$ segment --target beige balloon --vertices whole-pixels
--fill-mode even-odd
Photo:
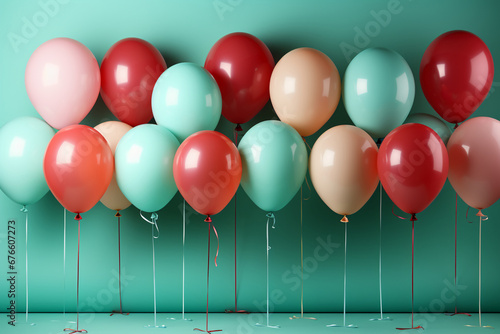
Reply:
[[[372,138],[363,130],[351,125],[340,125],[329,129],[321,135],[315,143],[311,151],[309,164],[311,179],[316,192],[329,208],[340,215],[344,215],[342,222],[348,222],[346,215],[350,215],[360,210],[372,195],[377,187],[379,180],[377,170],[377,161],[378,149]]]
[[[279,60],[272,73],[270,81],[270,98],[274,109],[280,120],[292,126],[304,137],[308,136],[316,132],[330,119],[338,105],[341,93],[341,82],[338,70],[332,60],[322,52],[311,48],[299,48],[289,52]]]
[[[108,143],[114,155],[117,145],[120,140],[132,127],[125,123],[117,121],[109,121],[98,124],[94,129],[101,133]],[[119,188],[116,179],[116,174],[114,173],[110,184],[104,195],[102,197],[100,201],[109,209],[119,211],[125,209],[131,205],[131,203],[123,194]]]

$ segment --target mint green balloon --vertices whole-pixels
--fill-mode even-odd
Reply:
[[[369,48],[359,53],[349,64],[344,75],[343,86],[343,99],[346,110],[354,124],[367,132],[376,139],[385,137],[390,131],[403,124],[412,107],[415,95],[415,85],[413,73],[404,58],[396,52],[385,48]]]
[[[404,123],[417,123],[425,125],[429,127],[437,133],[440,137],[445,145],[446,145],[452,133],[451,129],[448,126],[445,122],[438,118],[432,115],[423,113],[410,114]]]
[[[154,87],[152,95],[152,109],[154,118],[157,124],[164,126],[172,132],[180,142],[184,141],[190,135],[203,130],[214,130],[220,120],[222,107],[222,100],[219,88],[215,80],[209,72],[203,68],[193,63],[179,63],[169,68],[161,74]]]
[[[241,186],[255,204],[265,211],[272,212],[280,210],[294,197],[304,181],[307,169],[308,159],[306,147],[302,138],[296,130],[289,125],[279,121],[270,120],[259,123],[252,127],[243,137],[238,147],[242,161],[242,173]]]
[[[173,175],[173,162],[179,143],[175,136],[166,128],[158,125],[150,124],[143,124],[133,128],[126,133],[118,143],[115,153],[115,161],[116,177],[119,188],[128,200],[141,211],[155,212],[166,206],[176,193],[177,189]]]
[[[19,117],[5,124],[0,130],[0,187],[5,194],[15,202],[22,205],[26,205],[34,203],[41,199],[49,190],[43,171],[43,162],[46,149],[55,132],[49,125],[39,118],[31,117]]]

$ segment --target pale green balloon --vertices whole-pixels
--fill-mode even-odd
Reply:
[[[152,95],[152,109],[154,118],[157,124],[164,126],[174,134],[180,142],[184,141],[190,135],[203,130],[214,130],[220,120],[222,107],[222,100],[219,88],[215,80],[209,72],[203,68],[193,63],[179,63],[167,69],[158,79],[154,87]]]
[[[238,147],[242,161],[242,173],[241,186],[255,204],[265,211],[272,212],[282,209],[295,195],[304,181],[307,169],[308,159],[306,147],[302,138],[297,131],[287,124],[279,121],[270,120],[259,123],[251,128],[243,137]]]
[[[49,125],[39,118],[31,117],[19,117],[5,124],[0,130],[0,187],[5,194],[16,203],[23,205],[33,204],[39,200],[47,193],[49,189],[45,179],[43,168],[43,162],[46,149],[55,132]]]
[[[425,125],[429,127],[437,133],[440,137],[445,145],[446,145],[452,133],[451,129],[448,126],[445,122],[438,118],[432,115],[423,113],[410,114],[404,123],[417,123]]]
[[[367,132],[376,139],[385,137],[390,131],[403,124],[409,113],[415,97],[415,86],[414,77],[409,66],[403,57],[395,51],[383,48],[370,48],[361,52],[351,61],[346,70],[343,82],[343,100],[347,112],[354,124]]]
[[[116,177],[119,188],[128,200],[141,211],[155,212],[166,206],[176,193],[177,189],[173,175],[173,162],[176,151],[179,146],[179,142],[173,134],[164,127],[152,124],[143,124],[133,128],[126,133],[118,143],[115,153],[115,159]]]

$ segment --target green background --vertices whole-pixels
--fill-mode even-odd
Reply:
[[[0,126],[18,116],[38,116],[27,96],[24,85],[24,70],[30,55],[42,43],[54,37],[71,37],[85,44],[100,62],[108,48],[119,39],[133,36],[148,40],[161,51],[169,66],[185,61],[202,65],[211,46],[225,34],[241,30],[253,34],[266,43],[277,62],[289,50],[305,46],[319,49],[332,59],[342,76],[353,54],[346,56],[341,47],[347,45],[361,49],[378,46],[387,47],[399,52],[408,62],[416,78],[416,98],[411,112],[434,113],[424,97],[418,81],[419,64],[426,47],[439,35],[449,30],[464,29],[477,34],[489,47],[495,63],[500,63],[499,20],[500,1],[417,0],[384,1],[255,1],[247,0],[151,1],[43,0],[39,1],[3,1],[0,6]],[[455,194],[448,181],[439,196],[418,218],[415,228],[415,311],[452,311],[457,300],[459,310],[473,312],[478,310],[478,223],[465,221],[466,205],[458,199],[458,278],[460,286],[453,294]],[[29,296],[31,312],[75,311],[75,292],[77,223],[68,212],[66,276],[63,272],[63,207],[49,194],[29,208]],[[331,212],[314,191],[304,184],[303,218],[305,271],[304,275],[304,311],[309,312],[340,312],[343,305],[343,226],[338,215]],[[117,222],[112,211],[100,203],[83,215],[81,231],[81,312],[108,312],[118,307],[117,281]],[[378,312],[379,194],[378,189],[365,207],[350,218],[348,243],[347,312]],[[284,209],[276,213],[278,227],[271,231],[270,274],[272,310],[279,312],[300,312],[300,228],[301,198],[299,193]],[[255,206],[240,188],[238,192],[238,307],[253,311],[265,311],[266,290],[265,213]],[[126,311],[149,312],[153,309],[151,226],[141,219],[135,207],[122,211],[123,306]],[[411,224],[391,215],[392,201],[384,194],[382,208],[383,228],[382,235],[384,312],[411,312]],[[160,237],[156,244],[158,312],[177,312],[181,311],[182,271],[182,197],[178,194],[159,214]],[[206,299],[207,226],[202,217],[188,207],[186,214],[186,312],[204,312]],[[221,239],[217,269],[211,261],[210,310],[215,312],[234,307],[234,201],[213,218]],[[491,218],[483,224],[483,311],[500,312],[499,259],[500,207],[496,204],[484,211]],[[8,302],[6,281],[7,263],[6,233],[8,219],[17,221],[18,312],[24,308],[24,215],[15,204],[2,193],[0,197],[0,307],[4,310]],[[497,117],[500,100],[499,83],[495,78],[490,94],[473,116]],[[83,123],[92,126],[113,118],[100,98]],[[333,117],[320,131],[306,140],[311,147],[319,135],[332,126],[351,123],[341,102]],[[244,126],[244,131],[260,121],[277,118],[269,103],[256,118]],[[373,15],[394,5],[398,12],[381,25]],[[231,138],[234,126],[222,117],[217,129]],[[367,28],[370,34],[363,41],[358,32]]]

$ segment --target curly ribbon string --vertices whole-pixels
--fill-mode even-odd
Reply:
[[[413,213],[411,218],[409,219],[412,223],[412,279],[411,283],[412,285],[411,289],[412,299],[412,309],[411,324],[411,328],[395,328],[398,330],[422,329],[425,329],[421,326],[414,327],[414,222],[417,220],[415,214]]]
[[[87,330],[83,329],[79,329],[79,282],[80,274],[79,276],[80,268],[80,227],[81,219],[82,219],[79,212],[75,218],[78,222],[78,235],[77,256],[77,284],[76,288],[77,306],[77,308],[76,329],[66,328],[65,327],[64,331],[70,331],[70,333],[68,334],[81,333],[87,333]]]
[[[266,226],[266,283],[266,289],[267,303],[266,314],[267,324],[256,323],[255,326],[273,328],[280,328],[280,325],[270,325],[269,312],[270,308],[269,297],[270,296],[269,289],[269,252],[271,248],[269,240],[269,224],[272,220],[272,228],[275,229],[275,225],[276,221],[275,215],[271,212],[266,214],[267,219]]]
[[[345,221],[344,228],[344,270],[343,287],[344,291],[342,292],[344,293],[343,300],[343,325],[339,325],[335,324],[327,325],[327,327],[337,327],[354,328],[358,328],[358,326],[353,324],[350,324],[346,326],[346,284],[347,280],[346,279],[347,257],[347,247],[348,225]]]
[[[300,236],[301,258],[301,313],[300,317],[298,316],[294,316],[290,317],[291,320],[296,319],[304,319],[317,320],[316,318],[312,317],[304,317],[304,267],[303,244],[303,200],[307,200],[303,198],[303,188],[301,185],[300,192],[301,196],[300,209]]]
[[[206,313],[206,328],[207,329],[203,330],[199,328],[195,328],[192,330],[209,333],[223,331],[221,330],[210,330],[208,329],[209,325],[209,312],[208,314],[209,306],[209,288],[210,266],[210,242],[212,225],[212,221],[209,215],[208,214],[206,218],[204,221],[208,223],[208,248],[207,255],[208,253],[207,267],[207,292]],[[214,232],[215,232],[217,236],[217,233],[214,227]],[[217,265],[216,261],[215,259],[216,267]]]
[[[112,316],[115,314],[129,315],[129,313],[123,313],[122,304],[121,280],[121,234],[120,221],[121,215],[118,209],[114,217],[117,217],[118,243],[118,278],[119,300],[119,304],[120,308],[119,311],[114,311],[109,315]]]
[[[227,309],[224,311],[227,313],[243,313],[247,314],[250,312],[243,310],[238,310],[237,303],[237,193],[235,193],[234,198],[235,209],[234,216],[234,291],[235,311]],[[241,132],[243,130],[240,124],[237,124],[234,130],[234,143],[237,147],[238,143],[238,132]]]
[[[455,196],[456,194],[455,203],[455,235],[454,262],[454,285],[456,289],[457,283],[457,243],[458,237],[457,239],[458,233],[458,194],[456,191]],[[471,314],[464,312],[458,312],[457,303],[457,298],[455,298],[455,308],[454,313],[448,314],[446,314],[450,316],[459,315],[464,315],[471,316]]]
[[[481,304],[482,284],[481,286],[482,280],[482,226],[482,222],[484,217],[487,217],[482,213],[480,209],[479,212],[475,215],[479,216],[479,247],[478,270],[479,274],[478,281],[478,303],[479,307],[478,312],[479,322],[479,326],[469,325],[464,325],[467,327],[475,327],[488,328],[492,329],[495,327],[489,326],[483,326],[482,323],[482,313]]]
[[[382,205],[383,191],[383,187],[381,183],[379,183],[379,195],[380,199],[379,204],[379,269],[378,267],[379,275],[379,290],[380,314],[380,318],[373,318],[369,321],[392,321],[392,318],[383,316],[383,305],[382,282]],[[376,142],[379,148],[381,142],[379,138],[380,143]]]

